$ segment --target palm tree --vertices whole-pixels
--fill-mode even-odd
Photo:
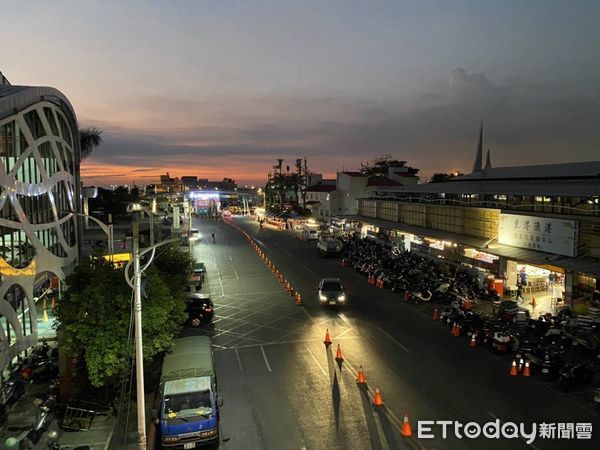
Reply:
[[[102,136],[101,138],[102,131],[97,128],[92,126],[93,127],[84,128],[79,130],[80,138],[81,160],[87,158],[102,142]]]

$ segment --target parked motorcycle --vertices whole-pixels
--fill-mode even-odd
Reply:
[[[2,401],[0,402],[4,405],[9,406],[15,403],[24,395],[25,391],[25,383],[23,379],[19,373],[15,373],[8,380],[3,383],[1,394]]]
[[[42,435],[48,428],[51,422],[54,420],[56,411],[56,398],[52,395],[51,395],[44,401],[38,398],[34,402],[38,408],[32,427],[28,436],[34,443],[38,442]]]
[[[590,363],[584,362],[580,362],[575,364],[566,364],[559,370],[559,378],[557,382],[557,386],[559,389],[566,390],[581,386],[585,386],[591,383],[593,379],[593,367]]]

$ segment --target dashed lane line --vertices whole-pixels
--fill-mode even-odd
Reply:
[[[411,353],[405,346],[400,343],[390,335],[381,328],[379,327],[376,328],[383,333],[385,335],[393,342],[401,348],[408,353]]]
[[[263,357],[267,368],[269,372],[273,372],[272,371],[271,367],[267,358],[267,356],[264,350],[264,347],[261,345],[260,347],[262,354]]]
[[[313,271],[305,265],[302,266],[310,273],[313,274],[316,272]]]
[[[323,374],[324,376],[328,377],[328,374],[319,362],[313,353],[310,349],[306,343],[305,346],[305,347],[317,365]]]

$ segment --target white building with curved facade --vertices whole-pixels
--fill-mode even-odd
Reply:
[[[80,211],[79,172],[80,154],[78,129],[75,113],[67,98],[56,89],[45,87],[29,87],[0,84],[0,369],[5,368],[13,358],[37,342],[39,309],[35,304],[42,280],[64,280],[77,263],[79,230],[77,216],[70,211]]]

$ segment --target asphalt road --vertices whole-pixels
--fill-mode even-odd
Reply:
[[[195,259],[206,263],[210,291],[215,302],[216,315],[213,324],[184,332],[208,334],[213,337],[220,389],[224,400],[221,419],[222,449],[367,449],[434,448],[439,449],[600,448],[600,417],[592,402],[592,393],[588,391],[565,394],[535,378],[509,377],[510,361],[482,349],[470,349],[467,339],[452,337],[446,328],[431,319],[431,309],[401,303],[399,297],[390,291],[369,286],[364,277],[341,264],[339,259],[320,258],[317,254],[316,243],[298,241],[291,232],[281,232],[269,227],[259,230],[256,222],[237,217],[232,220],[252,235],[260,247],[302,296],[304,305],[297,307],[240,232],[221,222],[197,220],[195,225],[205,238],[194,246]],[[529,446],[523,439],[456,438],[451,428],[445,440],[440,426],[433,426],[434,438],[417,438],[417,421],[448,420],[483,424],[495,421],[521,423],[530,431],[533,423],[592,423],[592,440],[538,438]],[[341,310],[319,307],[316,297],[316,287],[320,278],[338,276],[348,291],[349,304]],[[406,413],[412,425],[413,437],[407,438],[400,434],[401,422]],[[384,403],[381,407],[372,406],[371,401],[375,387],[380,387]],[[358,386],[355,380],[359,366],[363,366],[367,387]],[[334,358],[339,343],[345,361],[339,365]],[[322,342],[328,328],[334,345],[327,347]],[[216,244],[210,238],[210,232],[216,232]]]

